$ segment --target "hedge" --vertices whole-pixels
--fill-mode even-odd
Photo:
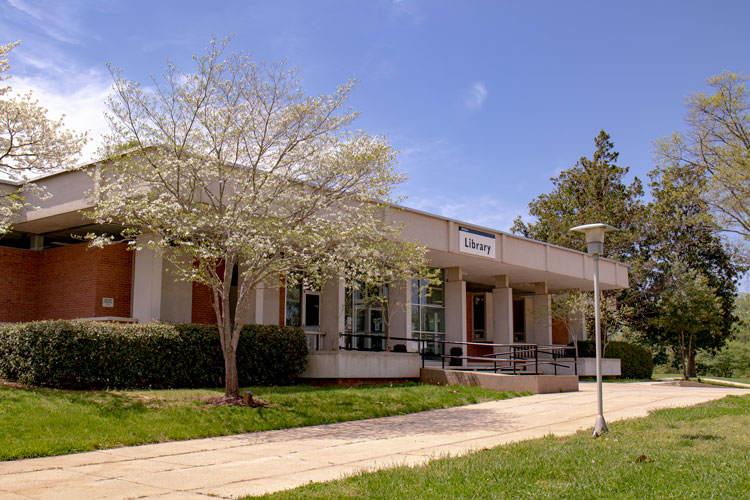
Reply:
[[[628,379],[651,379],[653,370],[653,360],[651,352],[646,348],[642,346],[625,342],[617,341],[612,341],[607,343],[603,358],[619,358],[621,361],[621,377]],[[596,357],[595,345],[595,341],[591,340],[578,341],[579,357]]]
[[[217,327],[212,325],[124,324],[78,321],[42,321],[29,323],[0,325],[0,378],[30,385],[70,389],[111,388],[186,388],[223,386],[224,364]],[[306,366],[307,345],[304,334],[299,328],[267,325],[247,325],[242,329],[237,352],[238,375],[241,385],[282,385],[291,383]]]

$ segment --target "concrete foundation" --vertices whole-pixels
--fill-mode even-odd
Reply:
[[[577,362],[578,366],[577,371],[577,376],[588,377],[596,377],[596,358],[578,358]],[[617,358],[602,358],[602,375],[608,377],[621,376],[621,360]],[[560,365],[566,365],[556,367],[558,375],[572,375],[575,373],[573,369],[573,358],[561,358],[556,361]],[[540,365],[540,371],[546,374],[554,374],[555,367],[551,365]]]
[[[578,376],[562,375],[555,376],[547,375],[512,375],[451,370],[445,370],[429,368],[422,368],[420,378],[421,382],[439,385],[456,385],[477,386],[500,391],[512,390],[518,392],[530,392],[536,394],[564,392],[578,392]]]
[[[305,379],[419,379],[421,362],[418,353],[369,352],[357,351],[319,351],[308,354],[308,363],[307,368],[299,377]]]

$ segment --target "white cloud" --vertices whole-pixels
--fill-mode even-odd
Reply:
[[[475,112],[480,110],[483,106],[486,100],[488,93],[485,85],[482,81],[477,81],[472,84],[466,92],[464,96],[464,104],[469,110]]]
[[[79,132],[88,132],[89,141],[84,149],[82,157],[83,161],[93,159],[100,144],[102,135],[110,130],[104,115],[106,98],[111,88],[111,77],[102,71],[91,70],[83,71],[72,70],[64,76],[53,70],[43,75],[25,76],[15,75],[5,82],[11,85],[13,92],[21,94],[31,91],[34,99],[38,100],[40,105],[48,109],[48,118],[57,120],[65,114],[64,123],[66,128]],[[39,61],[39,65],[48,65],[43,61]]]
[[[389,7],[389,12],[391,17],[398,18],[404,17],[410,20],[413,24],[418,25],[422,23],[425,18],[416,2],[413,0],[391,0]]]
[[[404,206],[458,220],[464,222],[470,223],[496,230],[509,231],[514,219],[521,214],[526,219],[526,207],[518,207],[508,206],[502,201],[487,195],[473,196],[458,196],[451,198],[441,195],[428,197],[410,196],[400,204]]]
[[[84,31],[80,17],[81,2],[68,0],[64,1],[58,0],[32,3],[24,0],[8,0],[9,4],[25,17],[28,22],[32,22],[35,28],[44,32],[48,36],[58,41],[73,44],[79,44]]]

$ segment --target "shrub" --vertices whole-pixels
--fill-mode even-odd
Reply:
[[[0,377],[26,384],[72,389],[93,388],[126,388],[211,387],[223,385],[224,365],[217,328],[210,325],[122,324],[76,321],[44,321],[32,323],[0,325]],[[264,325],[247,325],[242,329],[237,354],[238,373],[241,385],[289,384],[305,368],[307,349],[304,333],[298,328]]]
[[[629,379],[651,379],[653,370],[653,361],[651,352],[646,348],[642,346],[625,342],[615,341],[607,343],[603,357],[608,358],[619,358],[621,361],[621,377]],[[578,341],[579,357],[596,357],[595,345],[595,341],[591,340],[585,341]]]

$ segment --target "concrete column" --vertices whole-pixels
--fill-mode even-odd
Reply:
[[[466,283],[462,278],[462,272],[460,267],[445,268],[445,291],[446,341],[456,341],[465,342],[467,337],[466,324]],[[465,344],[460,346],[465,356],[468,353]],[[448,343],[445,354],[447,355],[452,346]]]
[[[273,325],[279,325],[280,311],[281,304],[280,289],[268,287],[260,289],[261,293],[257,293],[260,290],[256,290],[256,303],[255,302],[256,317],[261,318],[258,324]]]
[[[332,351],[339,349],[339,344],[340,334],[344,332],[345,328],[345,285],[343,280],[337,278],[329,280],[323,287],[320,296],[320,331],[325,334],[320,340],[320,349]]]
[[[548,292],[546,282],[535,283],[535,294],[532,298],[533,308],[533,315],[531,332],[532,336],[531,342],[538,344],[543,344],[548,345],[552,343],[552,326],[551,303],[551,297]]]
[[[134,259],[133,291],[132,304],[132,316],[141,323],[145,323],[155,320],[161,320],[162,277],[163,273],[162,257],[147,247],[135,252]],[[154,241],[155,235],[151,234],[137,236],[136,241],[138,245],[145,244],[149,241]]]
[[[30,248],[30,250],[39,251],[43,249],[44,245],[44,237],[40,235],[31,235]]]
[[[513,311],[512,292],[507,275],[499,275],[495,277],[495,287],[492,292],[493,300],[493,331],[494,335],[493,342],[501,344],[509,344],[513,343]],[[497,347],[494,351],[498,351]]]
[[[494,342],[495,335],[494,332],[494,297],[492,293],[485,293],[485,328],[486,340],[490,342]]]
[[[193,282],[178,280],[174,271],[176,271],[176,266],[168,261],[163,259],[162,266],[162,283],[160,303],[160,320],[164,322],[179,323],[190,323],[192,314],[192,298]]]
[[[264,289],[262,283],[253,290],[248,293],[248,304],[247,313],[245,319],[245,324],[263,324],[263,309]]]

